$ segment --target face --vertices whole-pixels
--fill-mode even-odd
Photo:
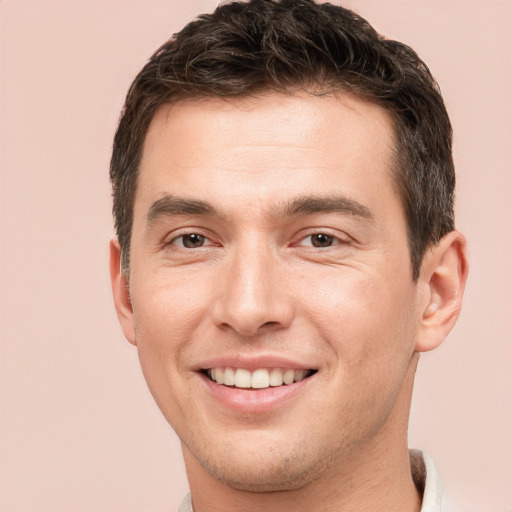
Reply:
[[[137,347],[145,378],[161,410],[181,438],[187,464],[239,489],[274,490],[298,487],[367,455],[390,436],[390,422],[407,422],[407,407],[400,398],[411,385],[407,377],[414,351],[419,304],[418,289],[412,279],[405,220],[392,180],[393,126],[384,109],[350,95],[318,97],[303,94],[283,95],[270,93],[259,98],[230,100],[206,99],[163,106],[155,116],[146,138],[135,200],[129,290],[132,307],[123,324],[126,335]]]

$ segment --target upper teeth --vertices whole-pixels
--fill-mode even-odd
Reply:
[[[270,386],[280,386],[284,384],[288,385],[302,380],[310,374],[311,370],[301,370],[274,368],[268,369],[263,368],[252,371],[243,368],[223,367],[217,367],[206,370],[210,378],[219,384],[241,388],[252,388],[259,389],[266,388]]]

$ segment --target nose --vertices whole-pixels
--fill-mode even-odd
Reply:
[[[290,292],[284,270],[277,257],[270,249],[264,250],[252,247],[240,250],[232,257],[219,276],[219,284],[213,309],[213,318],[215,323],[219,328],[232,330],[244,336],[254,336],[264,332],[287,328],[291,323],[294,316],[294,309]]]

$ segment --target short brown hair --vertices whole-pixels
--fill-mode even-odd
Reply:
[[[410,47],[379,35],[367,21],[350,10],[327,3],[317,4],[312,0],[251,0],[247,3],[235,2],[221,5],[213,13],[200,16],[177,33],[156,52],[135,79],[129,90],[114,141],[110,172],[113,189],[115,226],[122,252],[123,270],[128,271],[134,199],[139,165],[146,133],[157,108],[164,103],[188,98],[241,96],[273,91],[288,93],[301,89],[313,94],[328,94],[335,91],[346,90],[379,104],[392,115],[396,132],[396,157],[395,182],[406,216],[413,273],[413,279],[417,279],[425,250],[454,228],[453,204],[455,179],[452,155],[452,129],[438,86],[426,65]]]

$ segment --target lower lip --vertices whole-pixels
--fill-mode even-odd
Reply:
[[[255,414],[269,412],[283,406],[290,400],[302,392],[314,376],[307,377],[301,381],[292,384],[260,389],[242,388],[230,387],[219,384],[213,381],[203,374],[198,374],[207,387],[209,392],[214,399],[226,408],[243,413],[250,413]]]

